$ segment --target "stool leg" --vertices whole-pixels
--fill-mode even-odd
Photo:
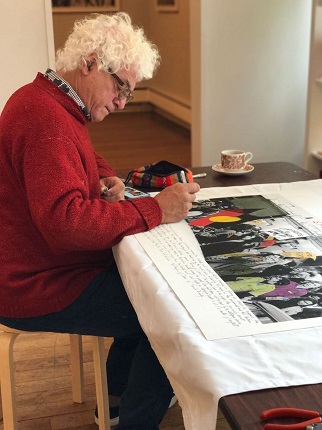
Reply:
[[[2,408],[2,404],[1,389],[1,379],[0,381],[0,423],[2,422],[3,418]]]
[[[98,409],[99,425],[99,430],[110,430],[109,402],[108,395],[108,391],[106,371],[106,360],[104,346],[104,338],[102,337],[92,336],[93,346],[93,357],[95,377],[96,391],[97,405]]]
[[[19,333],[8,333],[4,332],[0,334],[1,339],[0,344],[0,374],[1,388],[2,406],[4,426],[4,430],[17,430],[18,424],[17,420],[16,407],[15,385],[14,380],[13,345]]]
[[[83,361],[82,336],[75,334],[70,334],[70,347],[71,365],[72,385],[73,401],[77,403],[83,403],[84,395],[84,382]]]

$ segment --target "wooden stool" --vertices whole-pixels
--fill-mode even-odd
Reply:
[[[4,430],[17,430],[18,426],[16,410],[13,350],[14,343],[18,335],[31,332],[16,330],[0,324],[0,376],[1,400],[2,411],[4,426]],[[93,344],[93,358],[95,378],[97,403],[99,420],[99,430],[110,430],[110,423],[106,369],[105,362],[104,337],[91,336]],[[82,340],[82,335],[70,334],[71,366],[73,402],[83,403],[83,384],[84,380],[83,373]]]

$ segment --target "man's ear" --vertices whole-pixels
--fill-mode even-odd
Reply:
[[[91,71],[94,66],[97,62],[97,57],[95,53],[93,53],[86,56],[87,67],[88,71]]]
[[[85,58],[85,57],[82,56],[81,59],[79,66],[79,70],[80,70],[82,74],[87,75],[88,75],[89,71],[90,71],[89,67],[88,62]]]
[[[83,55],[82,58],[81,63],[79,69],[86,75],[91,71],[96,62],[96,54],[93,53],[85,57]]]

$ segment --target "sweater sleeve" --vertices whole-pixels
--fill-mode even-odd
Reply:
[[[27,198],[32,217],[34,223],[52,251],[56,253],[61,253],[73,250],[100,250],[110,248],[116,244],[125,236],[148,230],[160,224],[162,217],[160,206],[154,198],[135,199],[131,201],[123,201],[110,203],[100,198],[99,173],[96,156],[89,149],[85,154],[71,141],[65,137],[55,138],[54,143],[51,137],[47,137],[28,144],[21,159],[17,165],[24,190],[22,198]]]
[[[97,166],[99,171],[99,177],[102,178],[106,177],[115,176],[116,174],[113,168],[111,166],[110,167],[106,161],[101,155],[94,151],[96,159]]]

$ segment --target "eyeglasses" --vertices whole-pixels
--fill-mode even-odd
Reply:
[[[124,81],[120,79],[118,75],[113,72],[112,71],[109,67],[108,69],[108,72],[115,80],[116,81],[119,88],[118,94],[117,97],[121,100],[126,99],[126,104],[132,100],[134,98],[131,91],[129,87]]]

